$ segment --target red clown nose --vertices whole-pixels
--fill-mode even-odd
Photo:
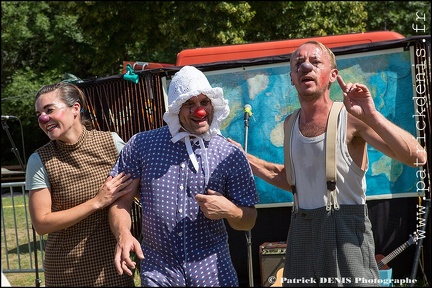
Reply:
[[[201,108],[197,108],[194,112],[194,116],[195,116],[199,118],[204,118],[206,116],[206,112],[205,109]]]
[[[38,118],[39,123],[44,124],[48,123],[50,121],[50,117],[49,116],[45,114],[41,114]]]

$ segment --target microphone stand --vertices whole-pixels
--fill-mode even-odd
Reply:
[[[1,123],[4,130],[5,130],[10,142],[12,146],[12,147],[11,151],[14,153],[17,158],[23,172],[24,171],[25,173],[25,166],[21,159],[19,152],[11,136],[9,131],[9,127],[6,120],[2,120]]]
[[[21,167],[22,171],[26,172],[25,167],[25,166],[22,160],[21,159],[19,151],[16,146],[13,140],[9,131],[9,127],[6,120],[2,120],[1,122],[2,126],[5,131],[12,146],[11,152],[12,151],[13,152],[17,159]],[[36,275],[35,283],[36,287],[40,287],[41,282],[42,282],[40,278],[39,277],[38,258],[37,253],[37,248],[36,233],[33,225],[32,224],[34,254],[35,260],[35,277]],[[19,118],[17,118],[20,123],[21,127],[21,122]],[[21,132],[23,131],[22,126],[21,128]],[[22,132],[21,134],[22,139],[23,137]],[[24,146],[23,144],[23,148],[24,150]],[[23,153],[25,153],[24,151],[23,149]]]
[[[425,237],[424,236],[426,232],[427,223],[430,206],[431,199],[425,199],[425,207],[423,219],[424,227],[421,234],[420,235],[424,237],[419,238],[416,248],[413,264],[411,272],[410,279],[413,280],[409,283],[408,287],[414,287],[414,285],[416,278],[418,265],[421,265],[420,259],[421,251],[423,247],[423,241]]]
[[[252,241],[251,230],[247,230],[249,231],[246,231],[246,239],[248,251],[248,261],[249,281],[249,287],[254,287],[253,269],[252,254]],[[245,127],[244,148],[245,153],[247,153],[248,143],[248,134],[249,122],[248,117],[245,117],[244,122]]]

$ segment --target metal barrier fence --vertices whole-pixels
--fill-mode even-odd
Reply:
[[[1,217],[1,254],[2,261],[1,263],[2,271],[7,277],[7,273],[35,273],[35,287],[41,287],[41,281],[39,275],[43,270],[44,249],[47,235],[42,236],[37,235],[32,226],[28,208],[28,191],[25,190],[25,182],[11,182],[9,183],[1,183],[2,200]],[[135,199],[131,212],[132,222],[132,234],[139,239],[141,230],[141,206],[138,199]]]
[[[1,255],[2,260],[1,265],[3,273],[28,273],[35,272],[35,286],[39,288],[41,281],[38,273],[43,272],[44,246],[46,240],[46,236],[37,235],[32,226],[28,208],[28,193],[25,189],[25,182],[12,182],[8,183],[1,183],[2,208],[1,209],[1,246],[2,250]]]

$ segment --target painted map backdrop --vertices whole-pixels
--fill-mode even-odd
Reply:
[[[222,134],[235,140],[245,145],[244,105],[251,104],[253,114],[249,121],[247,148],[248,152],[266,160],[283,164],[283,120],[299,106],[296,89],[290,83],[289,72],[290,68],[289,63],[275,64],[206,72],[206,74],[212,86],[223,87],[225,96],[229,101],[231,112],[221,128]],[[413,95],[413,83],[410,56],[410,52],[398,48],[385,51],[371,52],[337,56],[338,69],[345,82],[357,82],[366,84],[372,92],[377,109],[388,119],[399,126],[417,136],[414,117],[415,105],[412,99]],[[416,187],[416,169],[402,164],[393,160],[368,145],[369,167],[367,174],[367,193],[368,199],[375,199],[396,197],[396,194],[417,196]],[[261,204],[287,203],[292,202],[292,194],[269,184],[255,176]],[[331,89],[331,99],[336,100],[342,100],[342,94],[339,86],[336,81]]]

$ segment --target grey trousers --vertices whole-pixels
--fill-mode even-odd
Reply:
[[[299,209],[297,213],[292,214],[287,240],[286,259],[282,282],[283,287],[309,287],[313,286],[344,287],[380,287],[378,267],[375,258],[375,247],[371,225],[366,205],[341,205],[339,210],[332,209],[326,212],[325,207],[309,210]]]

